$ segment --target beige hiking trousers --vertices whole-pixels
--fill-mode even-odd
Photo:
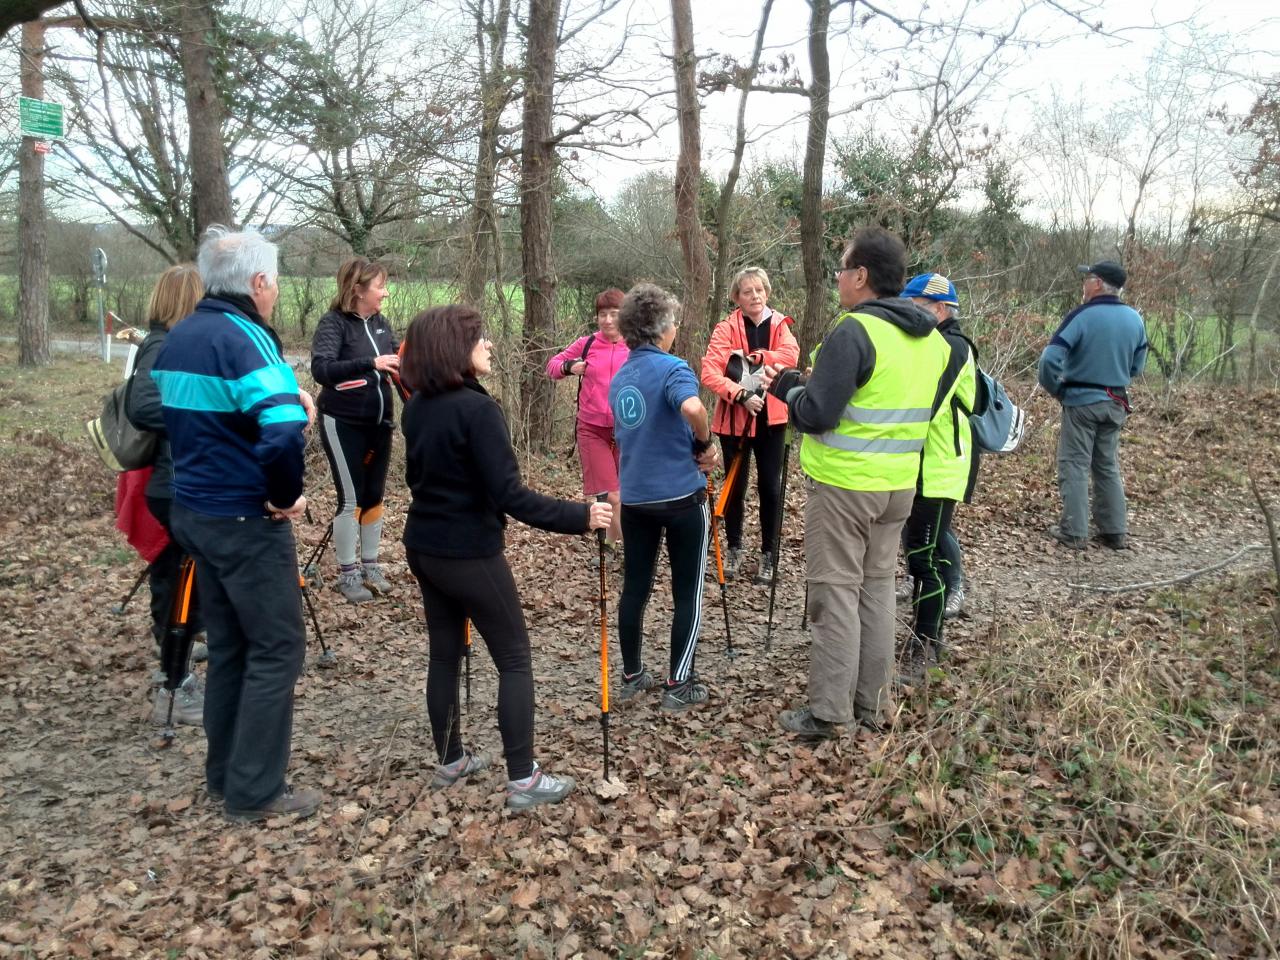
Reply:
[[[888,706],[894,654],[895,620],[894,573],[901,532],[911,510],[915,490],[876,492],[846,490],[806,478],[808,494],[805,512],[805,538],[811,647],[809,703],[815,717],[837,723],[849,723],[856,718],[880,721]]]

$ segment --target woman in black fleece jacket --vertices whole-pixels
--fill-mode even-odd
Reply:
[[[463,748],[458,713],[458,671],[465,644],[465,622],[470,619],[483,637],[499,672],[498,717],[508,775],[506,806],[516,810],[559,801],[573,789],[574,780],[542,772],[533,758],[534,711],[530,643],[515,583],[503,552],[506,515],[551,532],[574,533],[607,528],[613,512],[609,504],[557,500],[534,492],[523,484],[503,413],[476,379],[490,372],[491,343],[483,336],[480,313],[467,306],[451,305],[427,310],[414,319],[405,336],[402,380],[414,393],[401,415],[406,447],[406,479],[413,496],[403,536],[409,565],[422,590],[429,640],[427,708],[440,764],[431,785],[439,789],[488,766],[488,758]]]

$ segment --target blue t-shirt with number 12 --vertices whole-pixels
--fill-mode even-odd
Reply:
[[[686,497],[705,487],[705,480],[693,457],[693,431],[680,413],[680,407],[687,399],[698,396],[698,380],[686,362],[652,345],[642,345],[631,352],[612,380],[609,392],[609,404],[614,416],[614,432],[620,455],[620,497],[624,504],[658,503]]]

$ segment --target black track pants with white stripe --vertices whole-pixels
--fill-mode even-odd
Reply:
[[[674,609],[671,631],[669,679],[677,683],[687,679],[692,669],[702,618],[703,592],[710,524],[709,506],[704,493],[669,505],[622,505],[621,514],[625,566],[623,590],[619,604],[618,630],[625,671],[629,676],[638,673],[643,667],[642,653],[644,612],[654,583],[660,546],[665,532],[671,567],[671,581]]]

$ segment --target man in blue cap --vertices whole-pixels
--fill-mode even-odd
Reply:
[[[953,387],[932,415],[927,441],[921,456],[921,467],[912,509],[903,532],[903,544],[909,573],[913,580],[914,634],[908,645],[905,676],[918,676],[925,663],[934,662],[940,650],[949,582],[959,581],[958,556],[954,573],[946,545],[950,536],[950,523],[956,503],[970,498],[976,476],[976,454],[968,416],[976,406],[977,382],[977,351],[961,331],[957,318],[958,297],[954,284],[942,274],[926,273],[910,278],[901,295],[930,312],[953,354],[949,367],[955,370]],[[962,587],[950,595],[963,603]]]
[[[1065,547],[1079,550],[1087,547],[1090,476],[1093,484],[1093,520],[1101,544],[1115,550],[1127,549],[1127,506],[1118,461],[1118,437],[1130,410],[1127,387],[1145,366],[1148,344],[1142,317],[1118,298],[1128,276],[1121,264],[1110,259],[1077,268],[1083,276],[1083,303],[1065,316],[1039,360],[1038,382],[1063,405],[1058,454],[1058,477],[1062,509],[1059,523],[1049,527],[1048,533]]]

